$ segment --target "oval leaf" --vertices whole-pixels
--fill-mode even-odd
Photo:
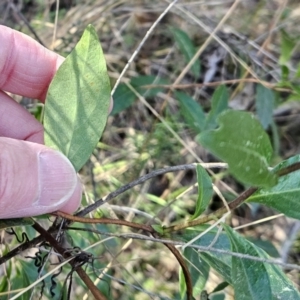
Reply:
[[[80,40],[69,56],[65,60],[54,77],[50,85],[47,96],[45,106],[44,124],[45,130],[45,144],[60,151],[69,158],[77,172],[88,159],[100,138],[104,129],[107,119],[110,100],[110,84],[107,72],[105,60],[95,29],[89,24]]]
[[[282,213],[290,217],[295,218],[300,220],[300,202],[299,200],[300,188],[299,184],[300,180],[300,171],[296,171],[283,176],[279,177],[278,184],[268,189],[260,189],[246,201],[260,203],[268,206],[273,208]],[[277,171],[292,164],[300,161],[300,155],[297,155],[282,162],[274,168],[274,171]]]
[[[197,174],[198,190],[198,195],[195,212],[191,219],[192,220],[196,218],[202,214],[204,212],[208,205],[212,197],[213,193],[212,184],[211,179],[207,172],[201,165],[197,164],[196,170]]]
[[[226,111],[219,116],[218,121],[220,125],[219,129],[211,131],[206,131],[200,134],[198,138],[200,143],[214,154],[223,160],[228,163],[230,172],[241,182],[255,186],[262,187],[267,187],[276,184],[277,176],[268,170],[268,164],[272,155],[272,147],[269,139],[258,120],[251,114],[247,112],[235,111]]]

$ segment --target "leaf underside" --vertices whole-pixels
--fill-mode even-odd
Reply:
[[[50,85],[46,99],[44,120],[45,134],[45,144],[61,152],[68,157],[77,172],[83,166],[88,159],[100,138],[104,129],[106,123],[110,101],[110,84],[107,72],[105,59],[95,30],[90,24],[84,32],[82,37],[74,49],[61,66],[54,77]]]

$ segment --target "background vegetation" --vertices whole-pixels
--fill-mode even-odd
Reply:
[[[220,160],[196,142],[195,137],[204,126],[215,128],[217,115],[226,108],[221,105],[228,102],[230,108],[254,113],[270,137],[274,153],[271,162],[272,166],[299,153],[300,130],[299,79],[299,1],[276,0],[262,1],[178,1],[149,34],[149,30],[172,1],[61,0],[57,8],[58,1],[27,0],[18,2],[5,0],[0,3],[0,23],[28,34],[47,47],[65,56],[72,50],[87,25],[92,23],[97,31],[104,51],[112,88],[137,48],[135,56],[114,94],[114,107],[101,140],[87,164],[80,172],[85,188],[83,206],[109,194],[124,185],[150,172],[161,168],[198,162],[215,163],[211,169],[214,173],[211,177],[216,188],[206,213],[210,213],[223,206],[222,198],[229,202],[248,187],[231,176]],[[97,229],[101,234],[75,230],[70,233],[73,245],[84,249],[90,245],[96,245],[90,250],[94,257],[88,265],[87,272],[109,299],[180,299],[184,289],[183,279],[179,280],[179,263],[163,244],[130,238],[131,229],[115,225],[75,225],[80,227]],[[162,174],[133,188],[100,207],[93,215],[106,216],[147,224],[156,219],[166,226],[188,219],[195,213],[198,194],[196,172],[192,169]],[[226,219],[227,224],[283,263],[299,264],[299,221],[288,218],[268,207],[255,203],[247,203],[232,212]],[[37,260],[25,258],[36,253],[37,247],[15,257],[1,267],[0,299],[10,299],[15,291],[36,281],[38,272]],[[46,278],[45,283],[37,283],[34,289],[24,295],[24,299],[38,299],[43,289],[43,299],[51,298],[51,292],[55,293],[55,300],[59,298],[70,267],[66,267],[56,278]],[[203,270],[194,271],[210,295],[224,280],[213,268],[206,281]],[[3,255],[20,243],[15,238],[3,230],[0,248]],[[74,273],[72,292],[79,299],[88,299],[86,288]],[[234,299],[234,292],[230,285],[211,295],[209,299]],[[37,116],[41,107],[32,99],[14,97]],[[299,289],[299,269],[288,268],[285,273]],[[53,269],[59,260],[52,254],[41,274]],[[17,228],[19,237],[24,230],[31,239],[37,234],[31,227]],[[196,52],[199,56],[189,69],[185,69]],[[205,114],[209,115],[209,122],[204,123]],[[171,238],[180,239],[179,231]],[[212,110],[213,101],[220,103]],[[207,236],[207,247],[212,238]],[[140,45],[146,35],[146,41]]]

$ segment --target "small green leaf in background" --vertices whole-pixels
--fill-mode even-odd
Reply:
[[[110,82],[107,72],[105,59],[95,30],[90,24],[85,30],[80,40],[76,46],[60,67],[53,79],[48,90],[45,106],[44,118],[45,136],[45,144],[60,151],[69,158],[77,172],[83,166],[90,156],[103,132],[107,119],[110,102]]]
[[[183,31],[177,28],[170,28],[171,31],[173,35],[177,45],[179,49],[183,54],[187,63],[189,63],[196,53],[196,49],[192,41],[188,35]],[[196,79],[199,78],[200,74],[200,62],[198,58],[191,67],[191,70]]]
[[[300,171],[296,171],[283,176],[279,177],[277,185],[276,185],[271,188],[263,188],[258,190],[258,191],[246,200],[249,202],[253,202],[260,203],[273,208],[289,217],[294,218],[300,220],[300,203],[299,199],[300,191]],[[292,164],[300,161],[300,155],[297,155],[282,162],[275,167],[273,171],[277,171]]]
[[[279,60],[279,64],[283,65],[287,63],[290,59],[293,51],[297,43],[297,40],[291,37],[287,34],[287,32],[282,29],[281,32],[281,49],[280,53],[281,53]]]
[[[208,264],[199,256],[199,252],[194,249],[190,248],[186,248],[183,253],[183,255],[186,259],[186,261],[191,276],[193,287],[193,296],[196,297],[199,295],[204,288],[209,275],[210,268]],[[180,292],[181,298],[184,299],[186,294],[186,284],[184,276],[182,270],[180,270],[179,276]]]
[[[238,300],[242,299],[245,300],[272,299],[271,283],[269,278],[265,264],[261,262],[257,261],[250,260],[233,256],[232,259],[232,269],[231,273],[233,285],[235,293],[235,299]],[[233,252],[255,256],[259,257],[259,253],[256,246],[243,238],[228,226],[224,224],[224,228],[230,240],[231,244],[231,248]]]
[[[228,163],[230,172],[241,182],[255,186],[262,187],[267,187],[276,184],[277,176],[268,170],[268,165],[272,156],[272,147],[268,136],[257,119],[251,114],[247,112],[235,111],[230,110],[224,112],[219,116],[218,121],[221,127],[216,130],[205,131],[198,136],[198,141],[215,155]]]
[[[217,119],[220,114],[224,111],[228,109],[228,105],[229,95],[228,91],[225,85],[220,85],[214,92],[212,98],[211,109],[207,116],[206,120],[205,121],[205,130],[214,129],[217,127]]]
[[[176,99],[179,101],[181,113],[182,113],[188,125],[197,133],[199,133],[204,130],[206,116],[202,109],[202,108],[195,100],[185,93],[181,92],[175,92],[174,94]]]
[[[256,88],[256,97],[255,95],[256,105],[257,115],[264,129],[268,128],[272,122],[273,118],[272,119],[275,100],[275,95],[273,91],[267,88],[260,84],[258,84]]]
[[[111,115],[115,115],[131,106],[133,104],[137,97],[136,96],[125,83],[120,83],[116,90],[115,89],[114,98],[113,96],[114,100],[113,109],[111,113]]]
[[[197,174],[198,190],[198,196],[196,204],[196,208],[194,213],[190,220],[192,220],[196,218],[202,214],[206,209],[211,199],[213,194],[212,183],[211,179],[207,172],[201,165],[197,164],[196,170]]]
[[[129,83],[137,92],[148,97],[153,97],[165,89],[161,87],[146,88],[143,86],[154,85],[165,85],[170,84],[168,80],[151,75],[147,75],[145,76],[140,76],[132,78]],[[111,115],[115,115],[131,106],[137,98],[135,94],[125,83],[121,83],[117,88],[114,94],[114,105],[112,110]]]
[[[157,233],[162,234],[164,233],[164,230],[162,226],[160,225],[155,225],[157,224],[151,226]]]

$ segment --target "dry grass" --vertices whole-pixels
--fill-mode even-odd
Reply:
[[[279,30],[283,28],[292,35],[299,35],[299,9],[296,1],[273,0],[269,1],[241,1],[234,6],[233,1],[206,1],[179,1],[154,29],[139,51],[120,81],[127,82],[133,77],[144,75],[152,75],[165,78],[173,85],[190,84],[184,89],[209,111],[211,96],[216,87],[226,80],[238,80],[228,84],[231,96],[231,107],[253,111],[255,86],[256,82],[277,83],[280,75],[278,60],[280,53],[280,41]],[[210,162],[216,159],[195,142],[194,133],[185,126],[171,89],[167,89],[154,97],[142,97],[126,110],[109,118],[106,129],[101,142],[81,174],[86,193],[86,203],[112,192],[117,188],[153,170],[167,166],[191,163],[199,161]],[[46,47],[64,55],[70,52],[89,23],[93,24],[97,30],[106,58],[112,87],[149,29],[166,8],[171,1],[143,1],[103,0],[61,1],[61,6],[73,2],[73,6],[55,12],[55,2],[32,1],[16,4],[7,0],[0,3],[0,19],[2,23],[31,35],[32,33],[23,18],[27,20],[33,30]],[[178,264],[170,253],[161,245],[143,241],[114,238],[95,251],[96,256],[101,254],[101,264],[95,267],[98,276],[103,268],[115,279],[110,282],[111,299],[174,299],[178,296]],[[101,209],[105,214],[139,222],[149,222],[143,213],[159,217],[163,224],[167,225],[193,212],[197,192],[195,188],[180,197],[176,197],[196,182],[195,174],[189,170],[176,173],[170,173],[143,184],[120,196]],[[292,248],[298,232],[289,237],[289,232],[299,225],[298,223],[281,216],[274,220],[247,228],[242,231],[247,235],[273,242],[282,255],[291,254],[291,262],[299,262],[298,249]],[[279,160],[299,153],[299,119],[300,105],[285,104],[284,110],[280,107],[276,108],[274,115],[278,128],[280,141],[275,160]],[[169,26],[177,27],[187,32],[197,47],[202,69],[200,78],[195,78],[189,70],[184,71],[187,64],[175,45]],[[231,224],[235,227],[276,214],[269,209],[245,206],[230,217]],[[232,178],[218,172],[214,180],[216,187],[228,198],[241,191],[241,187]],[[83,235],[75,239],[79,246],[95,242],[100,237]],[[210,293],[221,279],[213,273],[206,288]],[[110,226],[101,230],[126,234],[127,229]],[[85,292],[77,283],[76,299],[82,299]],[[215,195],[211,210],[220,205],[220,198]],[[220,59],[215,65],[210,65],[213,55],[219,55]],[[294,271],[291,275],[295,283],[299,286],[298,273]],[[228,287],[226,299],[232,299],[232,292]],[[295,51],[293,61],[299,59],[299,52]],[[105,286],[107,278],[102,278],[100,285]],[[286,94],[282,93],[279,103],[284,101]],[[209,86],[201,85],[204,81],[213,85]]]

